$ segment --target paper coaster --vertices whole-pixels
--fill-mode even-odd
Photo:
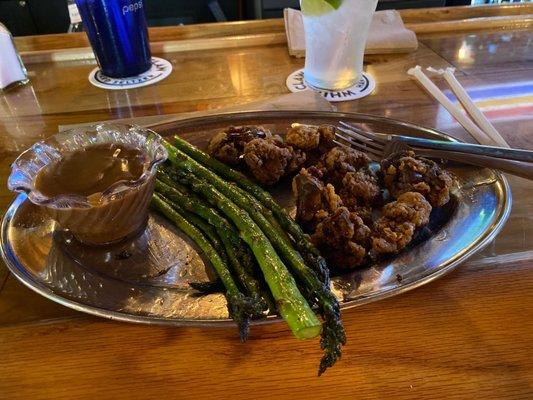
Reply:
[[[299,69],[288,76],[286,83],[287,88],[293,93],[303,91],[308,89],[313,90],[319,93],[327,100],[331,102],[349,101],[364,97],[370,94],[375,88],[375,82],[371,75],[365,72],[363,72],[362,76],[358,82],[353,86],[339,91],[322,89],[316,88],[306,83],[304,79],[304,69]]]
[[[95,68],[89,75],[89,81],[95,86],[105,89],[116,90],[137,88],[153,84],[162,80],[168,76],[172,71],[172,64],[166,60],[156,57],[152,57],[151,60],[152,66],[148,71],[136,76],[121,78],[114,78],[106,76],[102,73],[99,67]]]

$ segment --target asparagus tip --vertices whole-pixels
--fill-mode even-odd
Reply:
[[[202,296],[208,294],[222,292],[224,291],[224,287],[220,279],[215,281],[203,282],[189,282],[189,286],[199,292],[197,296]]]
[[[264,304],[260,299],[253,297],[247,297],[241,293],[231,296],[228,292],[227,296],[228,300],[228,308],[231,318],[237,323],[241,342],[245,342],[248,338],[249,332],[250,319],[255,318],[263,317]]]
[[[321,376],[327,369],[335,364],[337,360],[341,358],[342,351],[342,347],[346,342],[346,334],[340,318],[340,311],[336,302],[323,310],[324,324],[320,343],[324,353],[319,366],[318,376]]]

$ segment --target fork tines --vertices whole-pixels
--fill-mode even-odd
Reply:
[[[385,143],[387,140],[386,135],[379,133],[369,132],[359,128],[356,126],[343,121],[339,121],[339,124],[343,126],[345,131],[349,132],[349,134],[354,134],[354,135],[367,138],[368,140]]]
[[[366,132],[354,126],[341,121],[339,122],[341,126],[336,126],[336,137],[344,142],[343,144],[337,140],[335,143],[342,146],[353,147],[367,154],[372,160],[377,161],[381,160],[384,155],[385,147],[387,140],[377,134]]]

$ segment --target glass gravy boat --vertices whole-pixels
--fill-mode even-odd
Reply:
[[[132,236],[144,229],[148,216],[148,208],[154,187],[157,165],[165,161],[167,157],[167,153],[162,143],[163,139],[157,133],[137,126],[117,124],[98,124],[93,126],[76,128],[59,133],[43,141],[38,142],[19,156],[12,165],[12,170],[8,180],[8,188],[12,191],[26,193],[32,203],[43,208],[62,228],[71,232],[75,238],[84,243],[95,245],[109,244]],[[42,169],[53,162],[59,162],[65,154],[70,153],[88,146],[113,143],[141,150],[147,156],[142,175],[136,180],[124,180],[113,183],[94,200],[93,196],[85,196],[70,194],[62,194],[48,198],[35,187],[36,177]]]

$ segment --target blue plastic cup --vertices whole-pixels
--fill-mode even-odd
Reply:
[[[135,76],[147,71],[151,66],[151,54],[149,44],[149,39],[143,0],[76,0],[83,24],[99,65],[104,75],[115,78],[121,78]]]

